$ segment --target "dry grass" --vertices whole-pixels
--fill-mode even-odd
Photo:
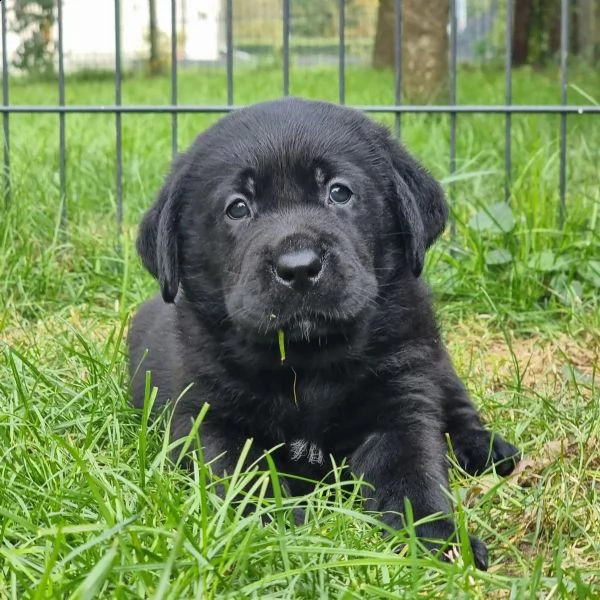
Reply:
[[[477,381],[485,383],[484,393],[493,393],[505,388],[508,382],[517,380],[522,388],[547,393],[557,392],[563,389],[566,379],[574,374],[577,380],[591,382],[600,364],[600,333],[593,331],[581,331],[575,337],[558,330],[522,335],[509,331],[501,331],[487,327],[483,318],[457,322],[448,332],[446,337],[449,350],[459,369],[475,386]]]

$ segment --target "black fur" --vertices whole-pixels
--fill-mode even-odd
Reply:
[[[439,512],[448,516],[419,529],[420,536],[446,540],[455,532],[447,497],[448,467],[444,433],[449,433],[458,460],[468,472],[478,473],[495,465],[498,472],[508,475],[519,456],[518,450],[484,427],[442,344],[426,284],[420,278],[426,250],[445,228],[448,210],[441,187],[383,128],[357,111],[325,103],[286,98],[233,112],[200,135],[187,152],[178,158],[155,202],[143,218],[137,248],[145,266],[160,283],[162,295],[147,301],[135,316],[129,338],[134,406],[143,405],[145,371],[150,370],[158,390],[157,409],[192,385],[176,404],[172,424],[173,438],[185,437],[204,403],[211,405],[199,433],[206,461],[219,457],[213,468],[223,473],[233,468],[246,438],[254,438],[252,458],[259,459],[263,450],[286,444],[274,457],[280,471],[323,477],[331,462],[307,461],[309,444],[340,462],[347,458],[352,471],[374,485],[366,507],[385,513],[383,519],[395,528],[401,526],[404,499],[410,499],[415,519]],[[297,271],[293,285],[278,274],[282,260],[302,261],[310,254],[319,264],[309,276]],[[354,194],[347,204],[333,204],[328,197],[332,179],[350,188]],[[253,215],[233,221],[225,214],[229,202],[244,197]],[[487,568],[487,550],[481,541],[471,538],[477,566]],[[284,330],[287,358],[282,366],[277,341],[278,330]],[[292,478],[286,483],[293,494],[302,491]]]

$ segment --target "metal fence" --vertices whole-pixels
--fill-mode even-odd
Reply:
[[[57,55],[58,59],[57,92],[58,103],[54,105],[15,105],[10,103],[9,84],[9,64],[7,46],[7,4],[5,0],[0,1],[2,38],[2,83],[3,169],[6,197],[10,198],[11,165],[10,116],[16,113],[52,113],[58,116],[59,157],[59,182],[61,198],[66,198],[66,151],[65,118],[70,113],[109,113],[114,115],[114,126],[116,157],[116,177],[115,184],[118,226],[120,231],[123,215],[123,183],[122,115],[132,113],[171,114],[172,154],[177,153],[178,115],[185,113],[226,113],[241,107],[235,102],[234,75],[233,0],[224,0],[226,91],[226,103],[222,105],[208,104],[183,105],[178,102],[177,11],[176,0],[170,0],[171,12],[171,63],[170,68],[171,84],[170,105],[123,105],[121,89],[123,74],[121,35],[121,5],[124,0],[114,0],[114,105],[74,105],[65,103],[65,84],[63,2],[57,1]],[[560,222],[565,216],[566,176],[567,120],[569,115],[600,114],[600,105],[567,105],[568,75],[567,63],[569,35],[569,18],[572,0],[561,0],[560,61],[560,105],[513,105],[511,56],[514,0],[507,1],[505,32],[505,103],[496,105],[457,104],[457,65],[459,57],[458,30],[458,0],[450,0],[449,38],[450,42],[449,103],[442,105],[415,105],[402,103],[402,46],[401,41],[403,0],[394,0],[395,15],[394,26],[394,105],[354,106],[368,113],[394,114],[396,134],[400,134],[403,115],[411,113],[434,113],[450,115],[449,172],[454,175],[456,168],[457,121],[462,114],[504,114],[505,124],[504,166],[505,170],[505,200],[509,201],[511,186],[511,119],[513,114],[554,114],[560,116],[559,147],[559,164]],[[337,63],[339,92],[338,102],[346,104],[347,27],[346,0],[338,0],[339,28]],[[281,24],[282,41],[281,95],[290,94],[290,68],[291,0],[281,0],[282,15]],[[63,200],[62,223],[66,224],[66,204]]]

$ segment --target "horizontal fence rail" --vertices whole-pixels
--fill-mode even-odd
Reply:
[[[357,105],[345,104],[350,108],[354,108],[363,112],[384,114],[403,113],[450,114],[454,113],[473,114],[541,114],[574,115],[600,114],[600,106],[590,105],[407,105]],[[118,114],[123,113],[154,113],[158,114],[171,113],[190,114],[199,113],[222,114],[241,109],[247,106],[243,104],[233,105],[200,104],[186,105],[181,104],[139,105],[116,105],[16,105],[0,106],[0,113],[44,113],[48,114],[83,113],[95,114],[100,113]]]
[[[66,149],[68,142],[65,123],[68,114],[114,114],[116,165],[115,185],[118,228],[120,232],[123,218],[123,171],[122,114],[171,114],[172,154],[177,154],[178,114],[224,114],[243,107],[235,102],[234,75],[234,9],[236,0],[222,0],[220,5],[224,20],[223,36],[225,48],[226,104],[180,104],[178,96],[178,0],[170,0],[170,76],[170,104],[122,104],[123,61],[122,24],[121,16],[125,0],[114,0],[114,105],[75,105],[67,103],[65,93],[64,0],[56,0],[58,70],[57,75],[57,105],[16,105],[10,103],[8,47],[8,12],[12,5],[10,0],[3,0],[0,4],[2,41],[2,93],[3,173],[5,198],[11,199],[10,115],[19,114],[57,114],[59,121],[59,183],[61,203],[61,224],[66,225],[68,214],[66,167]],[[400,136],[403,114],[447,114],[450,118],[449,175],[456,171],[456,155],[457,125],[460,115],[477,114],[499,114],[505,117],[505,134],[504,161],[505,177],[504,198],[509,202],[511,190],[512,152],[511,141],[513,114],[550,114],[559,116],[559,169],[560,223],[564,221],[566,208],[567,120],[580,115],[600,115],[600,105],[567,105],[569,24],[571,0],[561,0],[560,55],[560,103],[551,105],[519,105],[513,103],[512,72],[512,47],[515,0],[507,0],[505,7],[505,37],[506,51],[504,61],[505,77],[504,104],[459,104],[457,96],[457,66],[459,50],[458,20],[459,10],[469,0],[450,0],[449,37],[449,104],[427,105],[402,104],[402,61],[403,0],[394,0],[393,93],[394,103],[389,105],[350,105],[360,110],[369,113],[394,115],[394,131]],[[346,89],[348,6],[347,0],[336,0],[338,13],[337,69],[338,73],[338,102],[345,105],[347,96]],[[293,0],[280,0],[281,18],[281,95],[290,95],[290,65]],[[499,0],[489,0],[488,10],[482,25],[498,15]],[[454,193],[450,182],[449,196]]]

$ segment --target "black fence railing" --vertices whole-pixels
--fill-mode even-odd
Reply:
[[[74,113],[114,113],[116,161],[116,176],[115,187],[118,225],[120,230],[123,217],[123,166],[122,115],[132,113],[171,114],[172,155],[177,152],[178,116],[184,113],[226,113],[241,107],[235,100],[234,75],[234,0],[224,0],[226,76],[226,104],[180,104],[178,100],[178,41],[176,0],[171,0],[171,71],[170,104],[152,105],[122,104],[122,77],[121,10],[124,0],[114,0],[114,105],[76,105],[67,103],[65,97],[65,84],[63,8],[62,0],[57,1],[57,43],[58,65],[57,83],[58,101],[57,105],[11,105],[9,91],[9,65],[7,43],[7,1],[2,0],[0,4],[2,39],[2,91],[3,169],[6,198],[10,198],[11,166],[10,115],[21,113],[55,113],[59,119],[59,183],[63,209],[61,217],[64,225],[67,218],[66,144],[65,125],[66,115]],[[567,105],[568,71],[569,18],[572,0],[561,0],[560,55],[560,104],[528,105],[513,104],[511,49],[515,0],[507,0],[505,31],[505,104],[457,104],[457,97],[457,0],[450,0],[450,17],[449,104],[439,105],[402,104],[402,46],[401,41],[403,0],[394,0],[394,104],[354,106],[369,113],[386,113],[394,115],[396,133],[400,134],[403,115],[409,113],[447,114],[450,118],[449,170],[451,177],[456,171],[457,119],[461,114],[502,114],[505,118],[504,166],[505,170],[505,200],[509,201],[511,188],[512,154],[511,139],[513,114],[554,114],[560,116],[559,145],[559,220],[561,224],[565,217],[567,142],[567,119],[569,115],[600,114],[600,105]],[[282,0],[282,27],[281,94],[290,94],[290,62],[291,0]],[[339,0],[338,77],[338,102],[346,104],[346,0]]]

